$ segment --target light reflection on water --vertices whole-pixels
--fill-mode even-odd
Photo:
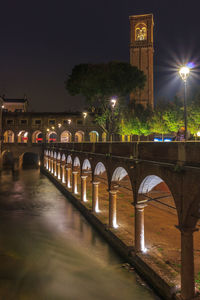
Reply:
[[[45,176],[40,174],[38,170],[25,170],[20,172],[19,177],[13,177],[11,172],[3,171],[0,180],[0,300],[18,299],[57,300],[84,300],[103,299],[107,300],[130,299],[156,299],[155,295],[148,289],[138,284],[136,275],[121,268],[123,261],[119,258],[107,243],[97,234],[80,214],[66,199]]]

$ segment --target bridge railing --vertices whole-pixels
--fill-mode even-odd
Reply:
[[[100,154],[108,156],[126,157],[127,158],[143,160],[154,161],[169,163],[178,163],[190,165],[200,165],[200,143],[196,142],[180,142],[166,143],[144,142],[111,142],[113,143],[105,142],[100,142],[96,143],[60,143],[46,144],[45,147],[50,149],[62,151],[72,151],[92,153]]]

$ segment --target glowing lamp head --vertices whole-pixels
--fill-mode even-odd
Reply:
[[[200,137],[200,131],[198,131],[197,134],[198,137]]]
[[[56,127],[52,126],[52,130],[56,129],[54,128]]]
[[[68,124],[71,124],[71,119],[68,119]]]
[[[111,104],[111,107],[114,109],[116,105],[117,100],[113,98],[113,99],[110,100]]]
[[[185,83],[190,73],[190,68],[186,66],[184,66],[180,68],[179,73],[180,76]]]
[[[59,128],[62,126],[60,122],[58,125]]]
[[[84,120],[87,116],[87,112],[83,112],[83,114]]]
[[[47,132],[49,132],[49,128],[47,128]]]

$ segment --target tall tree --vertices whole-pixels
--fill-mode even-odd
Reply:
[[[66,82],[66,88],[71,95],[81,95],[85,97],[89,108],[93,107],[97,113],[96,120],[105,132],[110,135],[113,133],[117,132],[121,117],[121,112],[127,105],[127,98],[129,97],[130,93],[143,88],[145,84],[146,78],[143,72],[136,67],[132,66],[128,63],[124,62],[108,62],[110,63],[90,64],[81,64],[74,67]],[[117,103],[113,110],[110,104],[111,97],[117,97]]]

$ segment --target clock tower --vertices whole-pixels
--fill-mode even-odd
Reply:
[[[153,108],[154,107],[153,86],[153,51],[154,53],[153,44],[153,28],[154,24],[153,19],[153,14],[146,14],[144,15],[134,15],[129,17],[130,21],[130,64],[134,66],[138,67],[138,69],[142,70],[146,76],[146,82],[145,86],[143,90],[137,91],[131,94],[131,102],[135,101],[138,104],[142,104],[145,108],[148,105]]]

